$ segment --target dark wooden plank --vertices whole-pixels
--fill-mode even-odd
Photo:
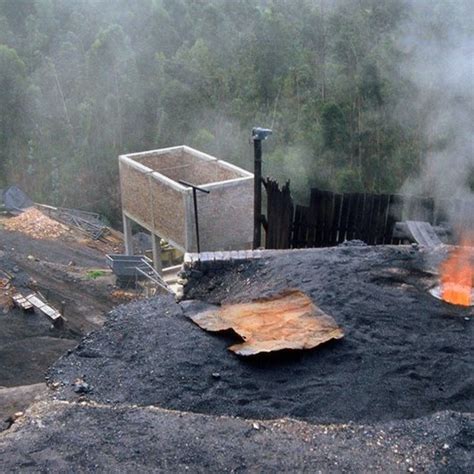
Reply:
[[[316,247],[318,243],[319,239],[319,235],[320,229],[319,222],[321,218],[320,213],[320,209],[321,191],[316,188],[312,188],[311,191],[308,220],[308,237],[307,247]]]
[[[357,196],[357,201],[355,213],[355,219],[354,232],[353,239],[364,240],[365,235],[364,230],[364,224],[363,219],[364,221],[365,202],[366,198],[365,194],[360,194],[360,192]]]
[[[380,211],[382,196],[378,194],[373,196],[372,224],[372,240],[371,245],[377,245],[379,237],[380,227],[381,227],[380,222]]]
[[[289,181],[281,189],[276,181],[268,179],[264,182],[267,195],[267,214],[266,237],[266,248],[275,249],[285,249],[290,247],[290,237],[293,218],[293,202],[291,196]]]
[[[347,226],[346,240],[354,240],[356,233],[356,226],[357,212],[358,206],[359,194],[355,193],[348,194],[349,202],[349,208]]]
[[[371,194],[366,194],[365,197],[363,214],[362,219],[363,226],[361,232],[362,239],[366,244],[372,245],[374,240],[375,234],[375,229],[373,225],[373,212],[375,195]]]
[[[342,195],[341,211],[339,229],[337,243],[341,243],[345,241],[347,237],[348,225],[350,207],[351,199],[350,194],[346,193]]]
[[[311,212],[312,214],[311,219],[314,226],[313,233],[313,238],[311,244],[312,247],[318,247],[322,246],[323,238],[323,230],[325,214],[325,192],[318,190],[312,190]]]
[[[290,248],[291,240],[291,232],[292,224],[294,213],[294,205],[291,196],[289,180],[285,185],[282,190],[282,197],[284,204],[284,206],[281,218],[282,218],[282,227],[280,235],[280,239],[278,243],[280,249],[285,249]]]
[[[390,196],[386,194],[380,195],[380,204],[378,216],[377,243],[376,241],[376,245],[382,245],[386,243],[386,230],[388,215],[389,204],[390,200]]]
[[[308,228],[309,230],[308,222],[309,208],[305,206],[297,205],[295,211],[294,227],[293,244],[293,248],[303,248],[308,246]]]
[[[378,230],[380,226],[379,223],[379,212],[381,196],[377,194],[373,194],[372,197],[371,213],[370,228],[370,238],[368,243],[371,245],[376,245],[378,236]]]
[[[327,242],[328,220],[330,219],[330,209],[331,193],[327,191],[322,191],[321,193],[319,209],[320,212],[318,221],[319,231],[319,247],[325,247]]]
[[[342,194],[334,194],[333,205],[332,228],[329,237],[329,245],[337,245],[339,241],[338,236],[339,231],[341,224],[341,212],[343,196]]]
[[[334,194],[325,190],[322,194],[321,205],[321,211],[322,218],[320,223],[321,227],[321,237],[320,246],[324,247],[330,245],[329,236],[331,232],[332,221],[333,205]]]
[[[302,238],[303,240],[303,247],[307,248],[308,247],[312,247],[311,239],[310,234],[313,230],[313,228],[310,224],[311,218],[311,210],[309,207],[303,206],[302,209],[303,234]]]
[[[301,242],[301,224],[302,214],[299,205],[296,205],[295,208],[292,233],[292,247],[295,248],[300,248]]]

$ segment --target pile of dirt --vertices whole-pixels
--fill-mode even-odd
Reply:
[[[288,288],[297,288],[308,294],[321,309],[333,317],[346,334],[345,338],[308,351],[289,351],[247,358],[241,358],[228,352],[227,347],[238,340],[235,335],[215,335],[204,331],[191,322],[190,316],[213,307],[207,303],[186,301],[179,305],[171,298],[161,297],[133,303],[116,309],[103,329],[84,339],[78,347],[55,364],[49,375],[51,381],[63,383],[58,396],[71,400],[77,397],[73,385],[76,378],[84,376],[91,389],[86,396],[100,403],[135,403],[210,414],[241,416],[247,418],[269,419],[289,416],[313,422],[329,423],[354,421],[366,423],[418,417],[449,409],[464,412],[474,412],[473,373],[473,326],[474,310],[450,306],[432,297],[426,289],[433,283],[433,275],[422,270],[426,255],[406,248],[347,248],[302,251],[209,272],[194,283],[191,293],[211,302],[241,302],[253,297],[267,296]]]
[[[4,229],[11,231],[17,231],[37,239],[55,239],[67,235],[70,231],[68,227],[50,218],[32,206],[17,216],[7,220],[4,223]]]

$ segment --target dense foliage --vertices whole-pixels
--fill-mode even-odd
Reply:
[[[401,74],[399,66],[411,52],[399,45],[400,30],[413,12],[405,0],[136,0],[0,0],[0,186],[16,181],[39,201],[102,211],[112,217],[118,214],[117,154],[185,143],[251,169],[252,148],[248,142],[252,125],[272,127],[276,134],[265,145],[265,171],[279,178],[290,178],[298,196],[312,184],[339,190],[395,191],[417,169],[425,144],[415,121],[408,127],[402,126],[398,110],[416,96],[416,87]]]

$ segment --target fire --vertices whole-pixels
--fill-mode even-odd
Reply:
[[[441,275],[440,282],[442,299],[447,302],[458,305],[469,306],[473,304],[474,270],[474,235],[463,239],[460,246],[456,248],[442,264],[440,269]]]

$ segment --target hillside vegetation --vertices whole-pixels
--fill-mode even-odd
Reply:
[[[291,178],[297,197],[302,199],[310,184],[338,190],[397,191],[408,177],[417,174],[427,148],[445,146],[450,134],[430,142],[425,133],[426,114],[433,104],[428,100],[419,102],[423,90],[404,67],[424,54],[427,42],[448,41],[447,28],[462,32],[469,28],[468,2],[436,0],[429,2],[429,13],[413,7],[415,2],[403,0],[138,0],[0,0],[0,187],[18,182],[37,200],[54,204],[100,211],[113,218],[119,214],[117,154],[186,143],[251,170],[252,149],[249,143],[250,128],[255,125],[273,127],[275,134],[265,147],[265,172],[282,179]],[[410,39],[421,17],[424,42]]]

